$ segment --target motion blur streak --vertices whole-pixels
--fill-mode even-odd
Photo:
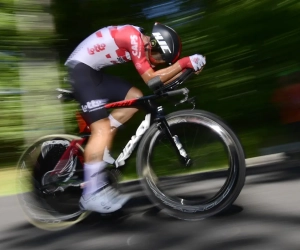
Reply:
[[[299,49],[300,39],[300,0],[265,0],[261,1],[247,0],[154,0],[150,1],[136,0],[21,0],[0,0],[0,156],[1,176],[0,195],[15,194],[13,169],[21,152],[28,143],[42,135],[52,133],[64,133],[77,134],[78,128],[75,119],[76,102],[72,102],[62,105],[56,98],[55,87],[71,88],[63,79],[68,74],[63,64],[66,58],[85,37],[103,26],[128,23],[144,27],[149,35],[154,21],[167,24],[177,31],[183,42],[183,56],[200,53],[206,56],[207,64],[202,73],[187,83],[191,93],[196,96],[196,107],[219,115],[231,126],[241,139],[247,158],[277,154],[284,154],[282,165],[299,160],[300,138],[300,57]],[[249,246],[274,240],[271,249],[281,249],[279,245],[289,243],[289,249],[299,248],[293,234],[297,231],[298,197],[294,190],[298,189],[296,182],[286,182],[300,173],[289,172],[288,177],[282,183],[266,185],[266,183],[254,187],[248,186],[237,202],[248,212],[237,220],[231,221],[230,217],[214,219],[196,225],[175,222],[162,226],[166,240],[156,241],[161,229],[146,219],[146,224],[141,223],[143,216],[127,221],[137,227],[131,232],[122,234],[118,242],[142,249],[140,240],[146,238],[152,248],[175,249],[176,241],[181,243],[180,247],[191,242],[200,244],[197,240],[211,239],[210,249],[216,249],[232,242],[228,235],[237,236],[239,243],[246,239]],[[6,241],[13,250],[27,242],[31,248],[40,248],[40,244],[45,241],[52,245],[49,239],[58,239],[58,243],[68,243],[73,241],[62,242],[62,237],[81,233],[89,238],[93,234],[81,232],[80,227],[63,234],[56,234],[52,237],[20,223],[21,219],[14,213],[14,205],[9,198],[0,201],[6,233],[1,233],[0,245]],[[150,91],[130,64],[104,69],[109,73],[113,73],[134,83],[147,95]],[[135,116],[117,136],[114,145],[114,150],[119,153],[145,115],[141,112]],[[133,156],[128,161],[123,173],[126,179],[136,178]],[[113,227],[108,223],[103,226],[96,226],[97,236],[103,237],[104,228]],[[256,220],[266,228],[261,234],[256,233],[256,228],[253,224]],[[96,239],[90,243],[92,249],[99,249],[100,242]],[[281,176],[269,176],[271,182],[282,181]],[[102,246],[109,249],[111,242],[108,238]],[[166,230],[171,230],[175,237],[166,237]],[[235,242],[238,249],[246,249],[245,245]],[[210,157],[210,150],[202,150],[206,158]],[[8,227],[10,222],[16,223],[14,228]],[[35,241],[30,235],[38,236],[39,241]],[[17,239],[16,243],[10,242],[9,237]],[[194,232],[190,238],[186,238],[187,233]],[[171,103],[168,109],[177,109]],[[268,207],[273,209],[271,214],[267,213]],[[125,224],[120,223],[120,228],[126,228]],[[254,183],[262,183],[259,177]],[[282,188],[285,192],[275,193]],[[182,230],[181,225],[185,225],[187,229]],[[289,233],[283,234],[287,229],[291,229]],[[257,187],[263,188],[262,194]],[[139,230],[145,230],[142,236]],[[160,248],[154,242],[160,242]]]

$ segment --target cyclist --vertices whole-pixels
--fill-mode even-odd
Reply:
[[[91,135],[86,146],[84,156],[85,160],[84,169],[84,188],[80,203],[81,209],[103,213],[111,213],[121,208],[128,200],[129,196],[118,192],[108,184],[105,172],[109,151],[116,129],[127,121],[138,111],[134,108],[116,109],[109,114],[104,105],[109,102],[143,97],[141,91],[127,82],[114,76],[104,73],[102,68],[119,63],[132,61],[136,69],[146,84],[155,77],[159,77],[162,84],[170,82],[181,74],[184,69],[193,68],[197,74],[201,71],[206,62],[205,57],[198,54],[180,59],[181,47],[181,42],[179,37],[173,29],[160,23],[155,23],[150,36],[147,36],[142,28],[133,25],[111,26],[105,27],[92,34],[80,43],[67,60],[65,64],[69,69],[73,89],[75,97],[80,104],[91,130]],[[154,70],[157,65],[166,65],[167,67],[156,71]]]

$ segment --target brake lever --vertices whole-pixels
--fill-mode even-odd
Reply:
[[[185,103],[189,98],[189,90],[186,88],[185,87],[184,97],[185,95],[184,99],[181,100],[177,103],[175,103],[175,107],[179,105],[180,104]]]
[[[187,102],[193,105],[192,111],[193,109],[194,111],[196,104],[196,102],[195,97],[192,97],[188,99]]]
[[[186,102],[192,104],[193,106],[192,110],[194,110],[196,105],[196,101],[195,97],[193,97],[189,98],[189,91],[187,88],[186,91],[184,94],[185,98],[180,101],[179,102],[174,104],[176,106],[177,106]]]

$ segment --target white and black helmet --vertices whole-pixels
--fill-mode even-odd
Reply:
[[[181,41],[177,33],[171,28],[165,25],[156,22],[153,27],[150,38],[151,52],[149,56],[150,61],[154,63],[158,61],[162,60],[168,64],[170,65],[176,62],[179,58],[181,53],[182,47]]]

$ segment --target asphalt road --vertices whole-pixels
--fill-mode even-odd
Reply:
[[[77,225],[64,231],[54,232],[45,231],[35,228],[26,222],[14,196],[0,198],[0,249],[6,250],[15,249],[42,249],[61,250],[65,249],[80,250],[84,249],[91,250],[129,249],[144,250],[164,249],[168,250],[183,249],[193,250],[206,249],[228,249],[233,250],[240,249],[300,250],[300,167],[294,167],[283,170],[247,176],[246,184],[238,199],[229,211],[205,220],[194,222],[181,221],[170,217],[160,212],[149,203],[146,197],[140,196],[139,201],[126,209],[122,215],[105,217],[94,213],[84,221]],[[128,190],[134,191],[141,194],[136,187],[128,187]]]

